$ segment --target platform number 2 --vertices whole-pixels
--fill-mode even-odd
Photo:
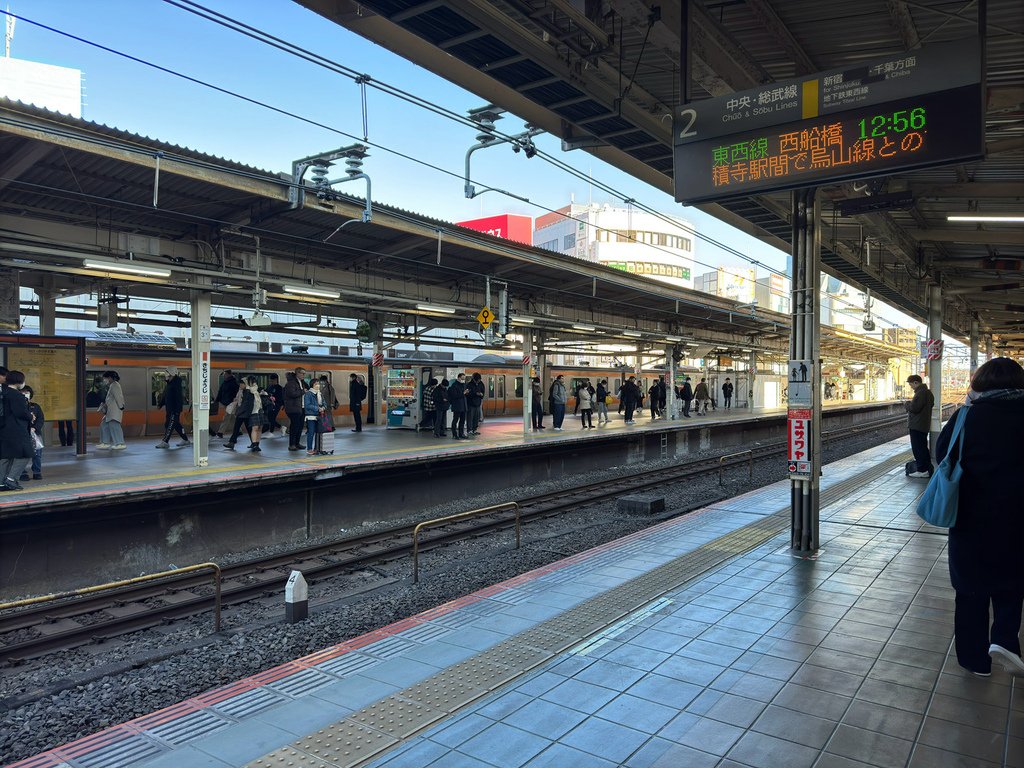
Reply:
[[[680,139],[696,136],[697,134],[696,130],[692,130],[697,118],[697,111],[692,108],[681,109],[679,116],[681,120],[689,118],[689,121],[679,134]]]

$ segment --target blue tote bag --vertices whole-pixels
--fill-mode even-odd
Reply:
[[[928,523],[937,527],[949,528],[955,526],[958,507],[959,485],[963,470],[960,461],[967,408],[963,407],[957,412],[955,424],[947,453],[934,472],[917,506],[917,514]]]

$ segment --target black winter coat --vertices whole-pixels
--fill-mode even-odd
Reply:
[[[465,385],[465,392],[467,404],[474,407],[481,405],[484,398],[484,385],[482,381],[471,381]]]
[[[31,418],[27,401],[23,394],[18,390],[2,385],[3,409],[3,415],[0,419],[0,458],[8,459],[13,458],[31,458],[34,454],[34,444],[31,437],[30,430]]]
[[[233,376],[230,378],[225,378],[220,385],[216,399],[221,405],[226,406],[230,404],[236,397],[240,386],[238,379]]]
[[[167,380],[162,397],[162,404],[167,413],[179,413],[183,410],[184,404],[184,397],[183,393],[182,380],[180,376],[176,375]]]
[[[259,408],[255,402],[255,396],[250,390],[246,389],[242,395],[241,401],[235,414],[237,419],[249,419],[253,414],[254,410],[258,412]]]
[[[465,392],[465,384],[455,380],[455,382],[450,383],[448,390],[448,398],[452,412],[457,413],[465,412],[467,409],[467,402]]]
[[[964,471],[960,482],[959,501],[956,525],[949,530],[948,555],[951,582],[956,591],[990,593],[997,591],[1012,591],[1024,595],[1024,504],[1020,484],[1024,461],[1024,397],[1013,400],[979,400],[969,406],[964,427],[961,462]],[[949,419],[936,444],[936,457],[939,462],[947,453],[955,419]]]
[[[641,393],[639,388],[635,383],[627,382],[623,384],[621,391],[621,399],[625,406],[635,405],[641,400]]]
[[[434,407],[437,412],[442,413],[446,411],[448,407],[448,389],[437,384],[433,391],[432,396]]]
[[[693,389],[690,383],[686,382],[681,388],[680,392],[680,396],[682,400],[687,401],[692,401],[694,397]]]
[[[299,414],[303,413],[303,397],[304,391],[302,385],[296,377],[289,377],[283,387],[284,407],[286,414]]]
[[[350,408],[358,406],[365,398],[367,394],[367,389],[365,385],[356,380],[350,380],[349,387],[349,402]]]

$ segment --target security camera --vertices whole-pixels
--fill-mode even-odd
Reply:
[[[273,323],[272,319],[267,315],[257,310],[251,317],[243,317],[242,320],[245,325],[251,327],[270,327]]]

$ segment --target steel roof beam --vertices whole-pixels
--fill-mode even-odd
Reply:
[[[917,29],[911,13],[906,3],[901,0],[886,0],[887,10],[898,32],[906,50],[917,49],[921,44]]]
[[[39,143],[26,141],[21,147],[13,152],[0,163],[0,192],[19,178],[28,169],[45,158],[53,150],[52,146]]]
[[[816,73],[821,69],[806,52],[789,30],[788,26],[778,15],[768,0],[746,0],[746,4],[750,11],[765,29],[784,49],[796,65],[796,75]]]
[[[960,243],[965,244],[1003,245],[1021,245],[1022,241],[1021,235],[1018,231],[970,230],[960,230],[952,228],[935,228],[933,229],[916,229],[906,231],[908,236],[920,241]],[[1003,258],[1012,258],[1005,255]]]
[[[951,184],[910,184],[909,189],[916,199],[999,199],[1024,198],[1024,182],[963,182]]]

